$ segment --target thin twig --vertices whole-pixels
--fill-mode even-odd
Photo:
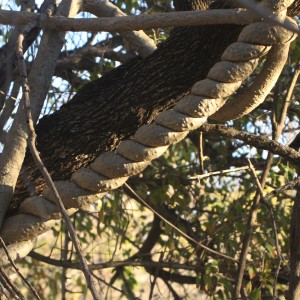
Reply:
[[[244,141],[248,145],[253,146],[258,149],[266,150],[274,154],[278,155],[291,162],[296,164],[300,164],[300,153],[292,148],[281,144],[274,140],[271,140],[265,136],[260,136],[243,131],[237,130],[233,128],[222,125],[212,124],[203,124],[199,129],[200,131],[211,134],[216,134],[219,136],[224,136],[232,139],[236,139]]]
[[[282,261],[284,261],[284,259],[282,255],[279,243],[277,225],[274,211],[273,206],[268,203],[270,202],[263,202],[267,207],[269,211],[272,221],[274,237],[275,241],[275,245],[277,253],[278,258],[278,265],[275,272],[274,276],[273,287],[273,299],[276,300],[277,298],[277,286],[278,278],[281,266]]]
[[[277,255],[279,259],[278,261],[278,265],[275,272],[273,286],[273,294],[274,300],[276,299],[277,295],[277,289],[276,291],[278,277],[282,261],[283,261],[283,257],[282,256],[278,238],[278,233],[276,221],[273,207],[266,201],[265,200],[263,189],[257,176],[256,173],[255,169],[250,160],[249,158],[248,160],[249,164],[252,174],[255,179],[261,197],[262,203],[264,203],[268,209],[272,220],[272,224],[275,242],[276,252],[277,250]]]
[[[0,133],[0,140],[4,145],[6,135],[6,131],[4,131],[4,127],[7,122],[12,115],[12,113],[15,108],[16,103],[18,99],[16,97],[18,96],[20,88],[20,84],[16,81],[15,81],[12,88],[11,93],[10,95],[6,95],[3,91],[0,90],[0,93],[6,96],[8,96],[7,97],[4,108],[2,109],[0,117],[0,129],[3,129]]]
[[[30,149],[32,155],[36,164],[43,176],[47,184],[52,190],[54,194],[56,199],[56,203],[61,211],[63,218],[66,223],[71,238],[76,250],[78,257],[80,263],[87,282],[87,285],[90,290],[92,294],[94,299],[99,299],[92,275],[89,269],[81,248],[80,243],[70,218],[65,208],[62,200],[48,171],[43,163],[37,150],[35,145],[36,143],[36,136],[31,112],[29,88],[27,76],[26,66],[23,54],[23,46],[24,34],[22,31],[19,35],[18,40],[16,51],[18,60],[21,81],[23,92],[24,105],[26,116],[26,121],[28,125],[29,136],[28,139],[28,145]],[[30,24],[26,28],[30,28],[34,25]],[[34,20],[35,24],[39,21],[38,20]]]
[[[300,177],[297,177],[295,180],[291,181],[284,185],[276,189],[275,189],[271,192],[266,195],[262,200],[264,202],[268,202],[272,197],[276,196],[284,191],[289,190],[297,189],[300,185]]]
[[[273,162],[274,154],[269,152],[267,157],[266,164],[261,177],[260,184],[259,192],[255,195],[248,219],[246,232],[243,241],[243,243],[239,260],[238,269],[236,279],[236,284],[233,293],[233,299],[238,299],[240,296],[240,291],[241,291],[244,272],[246,265],[246,258],[249,250],[250,244],[252,237],[258,211],[258,208],[261,201],[261,193],[264,188]],[[284,105],[282,109],[280,119],[277,123],[275,127],[275,131],[273,137],[274,142],[278,141],[280,136],[282,133],[286,116],[293,92],[299,74],[296,70],[288,90]],[[280,261],[275,275],[273,287],[273,296],[275,299],[277,292],[276,288],[277,280],[277,272],[279,272],[278,268],[280,268],[281,261],[279,256]],[[275,217],[272,226],[273,224],[273,230],[275,234],[275,242],[276,240],[276,234],[277,230],[276,226]],[[273,210],[270,210],[271,216],[273,218],[272,216]]]
[[[235,280],[236,282],[233,292],[233,299],[236,300],[240,298],[240,293],[242,286],[247,257],[249,250],[251,240],[256,222],[257,215],[260,202],[260,193],[256,193],[255,198],[254,196],[253,202],[249,214],[246,227],[246,231],[243,240],[241,252],[240,254],[238,268],[236,278]],[[269,160],[263,172],[261,179],[260,187],[263,189],[268,175],[271,164],[271,160]]]
[[[154,273],[153,277],[154,276],[153,280],[151,282],[150,291],[148,299],[151,300],[153,296],[155,285],[157,281],[159,269],[155,269]],[[161,251],[159,259],[159,263],[163,261],[164,253],[165,250],[166,252],[166,248],[167,242],[165,244],[164,251]]]
[[[138,200],[155,214],[163,221],[167,224],[169,225],[179,233],[187,239],[191,241],[197,245],[197,246],[201,247],[211,253],[224,258],[232,261],[237,262],[237,260],[232,257],[228,256],[227,255],[209,248],[200,242],[197,241],[188,235],[173,224],[165,218],[152,207],[135,192],[126,182],[124,185]]]
[[[9,284],[7,283],[5,279],[2,275],[2,273],[0,270],[0,282],[4,289],[10,294],[12,298],[9,298],[6,294],[4,295],[8,298],[6,299],[20,299]],[[1,297],[1,293],[0,295]]]
[[[25,300],[25,298],[21,291],[20,291],[10,279],[6,273],[3,267],[0,267],[0,271],[1,275],[5,281],[10,287],[17,296],[19,299],[24,300]]]
[[[274,140],[278,141],[280,136],[282,133],[284,126],[285,121],[289,106],[291,105],[291,101],[294,89],[296,85],[298,78],[300,74],[300,70],[296,69],[295,71],[288,90],[282,110],[278,121],[274,123],[275,127],[275,129]],[[278,299],[277,298],[277,282],[280,269],[283,258],[282,257],[278,239],[277,227],[273,208],[269,203],[270,202],[266,201],[264,203],[268,208],[269,209],[273,224],[273,228],[276,248],[277,254],[279,258],[278,266],[275,273],[274,277],[273,288],[273,296],[274,300]],[[273,160],[273,156],[272,154],[272,158]],[[276,115],[275,112],[274,115]]]
[[[243,170],[248,170],[249,168],[249,166],[242,166],[244,167],[240,167],[233,169],[229,169],[217,171],[211,172],[204,174],[197,175],[191,176],[188,177],[189,180],[198,180],[209,177],[217,175],[222,175],[222,174],[235,172]]]
[[[62,246],[61,253],[61,260],[67,261],[68,249],[68,247],[70,239],[68,233],[64,225],[63,227],[64,236],[63,234],[64,239],[63,248]],[[66,287],[67,275],[67,268],[63,267],[62,266],[61,283],[61,289],[62,299],[66,299],[66,295],[67,291]]]
[[[252,174],[255,179],[258,189],[261,195],[261,197],[264,197],[264,194],[263,189],[260,182],[259,178],[257,176],[256,171],[250,159],[248,158],[247,158],[249,166],[249,168]]]
[[[144,267],[163,268],[167,268],[177,270],[186,270],[190,271],[201,270],[205,270],[205,266],[202,267],[198,265],[181,264],[172,261],[168,262],[160,262],[144,260],[126,260],[124,261],[112,261],[90,264],[89,267],[90,269],[95,270],[101,270],[109,268],[126,267]],[[70,261],[63,261],[56,259],[50,258],[36,252],[32,251],[28,254],[32,258],[54,266],[63,267],[73,269],[80,269],[80,265],[78,263]]]
[[[126,297],[130,300],[135,300],[136,298],[129,284],[127,279],[124,275],[124,269],[122,268],[117,268],[116,271],[116,273],[120,278],[123,282],[123,288],[122,290]]]
[[[199,152],[198,156],[199,156],[200,173],[200,174],[204,174],[204,163],[203,146],[203,134],[201,131],[199,134],[199,148],[198,152]]]
[[[293,93],[295,87],[299,76],[300,74],[300,70],[296,69],[295,71],[288,90],[284,104],[284,105],[281,111],[280,119],[276,127],[276,135],[274,139],[275,140],[277,141],[279,138],[283,130],[284,124],[288,110],[288,109],[291,104],[291,100]]]
[[[9,300],[10,299],[5,290],[6,288],[5,289],[3,285],[2,284],[3,278],[0,278],[0,296],[2,297],[6,297],[4,298]]]
[[[15,101],[19,100],[11,95],[8,95],[8,94],[4,92],[0,89],[0,94],[4,95],[5,97],[9,97],[11,99]]]
[[[38,294],[36,290],[34,288],[27,280],[20,271],[19,269],[14,262],[10,255],[5,243],[1,237],[0,238],[0,242],[10,263],[13,267],[18,275],[20,276],[23,281],[28,287],[30,291],[31,291],[35,298],[39,300],[41,299]]]

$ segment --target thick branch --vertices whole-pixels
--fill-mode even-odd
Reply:
[[[123,16],[121,17],[109,17],[101,19],[95,19],[87,18],[73,19],[62,17],[53,17],[44,21],[40,24],[42,28],[63,31],[72,31],[76,32],[81,31],[97,32],[99,31],[118,32],[136,30],[141,30],[164,27],[196,26],[201,25],[232,24],[238,24],[242,25],[251,23],[258,20],[252,13],[242,9],[229,9],[227,10],[213,10],[203,11],[181,12],[162,13],[153,15]],[[40,16],[40,14],[8,11],[2,10],[0,13],[0,23],[7,25],[23,25]]]
[[[139,53],[140,56],[144,58],[150,55],[156,48],[154,41],[150,38],[142,31],[127,31],[120,33],[124,38],[129,43],[131,48]],[[84,1],[83,8],[84,11],[87,11],[99,17],[107,17],[126,16],[118,7],[108,1],[88,0]]]

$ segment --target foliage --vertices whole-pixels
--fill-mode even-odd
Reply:
[[[267,152],[240,141],[209,134],[203,135],[204,167],[205,173],[226,169],[232,169],[231,173],[212,176],[199,180],[190,180],[190,176],[200,174],[199,131],[190,134],[189,138],[171,147],[164,156],[156,160],[142,173],[130,179],[128,184],[152,209],[147,208],[141,200],[124,188],[108,194],[96,203],[74,214],[72,219],[87,258],[93,269],[93,273],[106,299],[144,299],[150,295],[154,299],[195,299],[207,294],[212,299],[231,299],[231,291],[233,287],[237,265],[231,261],[210,253],[184,236],[182,232],[209,248],[237,259],[246,230],[249,212],[257,190],[256,178],[248,171],[234,171],[235,167],[248,165],[246,158],[250,158],[256,169],[256,173],[259,178],[267,161]],[[58,109],[86,82],[102,75],[137,55],[122,41],[111,46],[119,36],[115,34],[76,34],[68,34],[67,42],[60,58],[61,67],[53,79],[43,112],[48,114]],[[21,270],[45,299],[54,299],[63,294],[68,299],[89,299],[84,279],[78,268],[78,262],[64,225],[59,222],[51,231],[38,238],[34,251],[45,256],[40,260],[28,257],[20,263]],[[279,256],[276,249],[274,227],[268,206],[260,203],[255,230],[247,258],[248,262],[244,277],[245,285],[242,293],[250,299],[271,298]],[[270,137],[274,128],[274,116],[280,116],[293,73],[299,67],[300,43],[294,42],[288,63],[273,92],[264,104],[247,117],[227,123],[236,129]],[[286,191],[271,199],[270,204],[274,209],[279,245],[283,258],[276,287],[280,298],[287,290],[286,274],[288,269],[289,251],[289,225],[295,191]],[[295,166],[275,155],[265,189],[265,194],[295,178],[296,174]],[[149,1],[143,2],[134,0],[120,1],[113,3],[128,14],[152,13],[172,10],[171,2],[167,1]],[[299,129],[299,87],[296,86],[280,142],[285,144],[291,141]],[[92,67],[79,66],[75,63],[70,68],[64,68],[63,60],[73,56],[84,46],[100,47],[104,49],[102,57],[92,57]],[[168,38],[169,28],[147,32],[158,43]],[[37,41],[27,53],[27,63],[31,64],[36,52]],[[10,28],[4,28],[1,32],[1,45],[6,43]],[[30,292],[16,279],[16,283],[29,300]],[[107,263],[110,267],[97,267],[97,263]],[[13,113],[6,126],[6,131],[13,118]],[[113,262],[124,262],[117,267]],[[11,276],[16,276],[11,269]]]

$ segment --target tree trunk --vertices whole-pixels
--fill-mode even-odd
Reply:
[[[115,149],[120,141],[133,135],[137,128],[146,123],[150,123],[160,111],[170,107],[183,96],[188,93],[194,83],[204,78],[211,67],[219,60],[225,48],[237,39],[242,27],[234,25],[221,25],[178,28],[174,29],[167,41],[161,44],[155,52],[144,60],[137,58],[115,69],[108,74],[84,86],[74,97],[70,102],[66,104],[58,111],[41,119],[36,129],[38,135],[37,146],[44,162],[55,180],[68,179],[75,170],[88,164],[97,156],[103,152]],[[44,185],[39,173],[28,154],[20,178],[28,178],[38,190]],[[206,9],[206,2],[178,0],[174,4],[177,10]],[[18,188],[13,206],[24,196],[23,191]],[[212,8],[220,7],[220,3],[215,2]],[[24,181],[17,186],[24,186]]]

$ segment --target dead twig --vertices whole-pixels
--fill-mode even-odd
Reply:
[[[198,246],[206,250],[211,253],[229,260],[234,262],[238,261],[232,257],[229,256],[220,252],[214,250],[197,241],[193,238],[188,235],[173,224],[165,218],[152,207],[135,192],[126,182],[124,185],[134,196],[139,201],[145,206],[149,209],[163,221],[174,229],[180,234],[188,240],[193,242],[194,243]]]
[[[297,189],[300,185],[300,177],[297,177],[295,180],[291,181],[284,185],[274,190],[266,195],[262,200],[264,202],[268,202],[271,198],[276,196],[284,191],[289,190]]]
[[[8,290],[13,296],[14,294],[14,299],[18,299],[25,300],[25,298],[23,294],[21,292],[10,279],[6,273],[3,267],[0,267],[0,273],[3,280],[7,285],[4,287],[9,289]],[[2,284],[4,283],[2,282],[1,282]]]
[[[224,175],[222,174],[237,172],[243,170],[248,170],[249,168],[249,166],[244,166],[242,167],[235,168],[233,169],[229,169],[217,171],[211,172],[204,174],[197,175],[191,176],[188,177],[189,180],[198,180],[213,176],[218,175]]]
[[[204,163],[203,146],[203,134],[201,131],[199,134],[199,155],[198,153],[199,158],[200,170],[200,174],[204,174]]]
[[[31,153],[37,166],[42,174],[47,184],[52,190],[56,198],[56,202],[62,214],[64,220],[68,229],[71,238],[76,250],[78,257],[80,263],[87,282],[87,285],[90,290],[92,294],[94,299],[99,299],[98,293],[95,287],[95,284],[80,245],[80,242],[74,229],[73,225],[61,198],[49,173],[42,161],[38,152],[35,145],[36,143],[36,136],[31,112],[30,99],[30,91],[27,76],[26,66],[23,54],[23,46],[24,34],[31,28],[32,28],[38,24],[39,20],[35,19],[32,23],[28,24],[24,29],[19,35],[16,50],[20,74],[22,88],[23,90],[23,97],[24,105],[26,116],[26,121],[28,125],[28,145]]]
[[[249,251],[250,244],[253,234],[254,227],[256,223],[256,219],[258,211],[258,208],[261,202],[262,197],[264,188],[273,162],[274,154],[269,152],[267,157],[266,164],[261,177],[259,186],[258,191],[255,196],[253,202],[249,215],[247,223],[247,227],[246,232],[244,238],[239,260],[238,269],[236,279],[236,283],[235,287],[233,291],[233,299],[238,299],[240,296],[240,291],[241,291],[244,272],[246,265],[246,258]],[[280,115],[277,120],[275,113],[273,113],[274,120],[273,125],[274,130],[273,133],[273,139],[276,143],[282,133],[286,116],[293,92],[295,86],[300,72],[296,70],[293,77],[289,87],[285,102],[282,108]],[[279,264],[275,274],[273,288],[273,297],[276,298],[277,292],[276,287],[278,274],[280,267],[281,263],[281,259],[279,256]],[[275,237],[275,243],[278,243],[276,223],[275,221],[273,209],[270,209],[270,212],[272,220],[273,229]],[[279,245],[280,244],[276,245],[278,256],[281,252],[280,251]]]
[[[269,203],[269,202],[265,200],[263,189],[258,178],[256,174],[256,171],[250,160],[251,159],[248,159],[249,162],[249,166],[252,174],[255,179],[258,189],[260,193],[262,203],[265,204],[269,211],[271,217],[274,236],[277,255],[279,259],[278,261],[278,265],[275,272],[273,286],[273,295],[274,299],[276,299],[277,291],[277,283],[281,264],[284,259],[281,253],[281,251],[278,238],[278,232],[277,227],[276,220],[273,207]]]
[[[7,248],[5,243],[1,237],[0,238],[0,242],[3,248],[10,263],[13,267],[18,275],[20,276],[23,282],[27,285],[29,289],[32,293],[36,299],[40,300],[41,299],[38,294],[36,290],[34,288],[23,275],[12,259]]]

